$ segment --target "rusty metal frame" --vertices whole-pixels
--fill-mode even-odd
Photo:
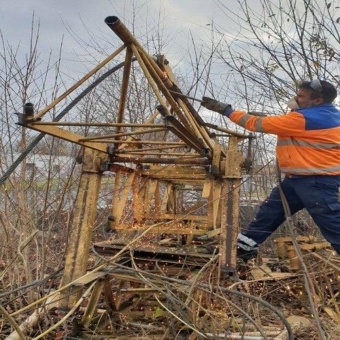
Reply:
[[[86,147],[85,158],[66,260],[66,265],[62,284],[67,284],[85,273],[88,257],[88,252],[95,215],[95,208],[103,171],[113,171],[116,175],[112,198],[113,209],[108,225],[122,233],[130,233],[137,230],[144,231],[150,225],[158,225],[150,233],[186,235],[190,241],[196,235],[204,234],[218,236],[221,255],[221,268],[225,271],[234,271],[236,264],[236,237],[238,230],[238,203],[240,182],[243,159],[237,144],[249,136],[210,124],[205,123],[186,97],[182,96],[175,77],[164,58],[151,57],[117,17],[109,17],[104,21],[116,34],[124,44],[64,93],[45,108],[35,114],[28,110],[19,115],[19,125]],[[103,67],[125,50],[125,59],[116,121],[111,123],[93,122],[50,122],[46,117],[47,113]],[[129,93],[130,75],[133,57],[136,59],[159,104],[148,120],[140,123],[125,122],[125,108]],[[207,203],[195,202],[189,204],[184,211],[179,208],[178,198],[185,192],[201,192],[201,197]],[[73,127],[79,126],[112,128],[112,133],[89,135],[81,135],[72,131]],[[220,131],[229,139],[229,147],[222,146],[209,129]],[[126,223],[121,219],[129,204],[133,207],[134,223]],[[60,303],[70,307],[77,297],[67,292]],[[204,205],[208,208],[205,215],[194,214],[197,209],[203,209]],[[163,117],[164,124],[155,123],[157,117]],[[118,196],[119,190],[125,197]],[[164,220],[164,228],[159,222]]]

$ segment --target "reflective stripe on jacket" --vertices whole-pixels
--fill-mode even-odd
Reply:
[[[285,115],[265,117],[252,116],[242,111],[235,111],[228,116],[235,123],[251,131],[263,132],[278,135],[278,140],[276,149],[278,162],[281,170],[284,174],[307,175],[340,175],[340,111],[332,104],[324,104],[317,106],[296,110]]]

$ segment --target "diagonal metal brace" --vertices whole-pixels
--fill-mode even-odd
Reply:
[[[208,148],[195,136],[185,127],[172,115],[169,114],[167,108],[162,105],[158,105],[156,108],[164,118],[164,122],[165,126],[184,142],[190,147],[197,151],[201,155],[211,159],[212,155],[211,154],[211,150]]]

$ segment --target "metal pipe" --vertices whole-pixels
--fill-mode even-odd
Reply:
[[[142,128],[146,127],[155,128],[160,128],[165,126],[161,124],[157,124],[145,123],[146,124],[140,123],[142,124],[134,123],[85,123],[65,122],[45,122],[39,121],[34,123],[35,126],[43,125],[66,126],[70,126],[99,127],[142,127]]]
[[[119,137],[128,136],[138,135],[151,133],[164,131],[168,131],[167,128],[163,127],[164,128],[157,128],[149,130],[145,130],[120,133],[115,133],[107,135],[99,136],[85,137],[79,140],[80,141],[84,141],[97,140],[111,138]]]
[[[112,159],[114,163],[124,163],[128,162],[129,163],[142,164],[146,163],[157,164],[175,164],[196,165],[209,165],[210,163],[209,159],[203,158],[199,158],[195,159],[191,158],[187,159],[188,158],[182,159],[177,157],[175,158],[163,158],[155,157],[157,158],[147,157],[136,157],[138,158],[126,157],[114,156]]]
[[[207,123],[203,124],[208,127],[216,130],[219,131],[231,134],[231,135],[244,138],[249,138],[249,135],[247,135],[240,133],[236,132],[232,130],[221,127],[218,126],[218,125]]]
[[[205,156],[211,159],[211,150],[206,148],[204,144],[194,135],[187,130],[174,116],[167,114],[166,107],[162,106],[161,104],[156,107],[163,117],[166,127],[179,137],[183,141],[190,147],[197,151],[200,155]]]
[[[172,90],[169,89],[169,93],[170,92],[175,95],[180,97],[181,98],[185,98],[189,99],[202,103],[203,101],[204,100],[200,99],[186,95],[182,93]],[[250,115],[258,116],[262,117],[266,117],[267,116],[266,114],[262,112],[250,111],[251,112],[246,112]]]
[[[141,54],[144,54],[148,59],[155,69],[158,75],[164,83],[166,87],[171,88],[173,84],[168,77],[160,68],[144,49],[133,35],[119,19],[118,17],[114,16],[108,16],[105,20],[105,22],[115,33],[124,43],[130,46],[134,45],[140,50]]]
[[[118,17],[114,16],[109,16],[105,18],[105,22],[116,34],[124,43],[131,44],[131,43],[136,44],[137,42],[135,38],[121,21],[120,21]]]
[[[24,114],[29,117],[32,117],[34,114],[34,105],[31,103],[25,103],[24,108]]]
[[[189,99],[203,103],[202,102],[204,101],[201,99],[195,98],[184,94],[173,90],[169,90],[169,92],[178,96],[181,97]]]
[[[124,67],[123,76],[121,89],[121,93],[118,110],[117,115],[117,123],[122,123],[123,121],[123,116],[125,108],[127,96],[129,80],[130,73],[131,69],[132,59],[132,52],[130,48],[126,48],[126,53]],[[121,131],[121,127],[117,127],[115,132],[119,132]]]

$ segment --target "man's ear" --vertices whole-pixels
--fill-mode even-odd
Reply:
[[[315,104],[316,105],[320,105],[324,103],[324,99],[322,98],[316,98],[315,100],[314,98]]]

